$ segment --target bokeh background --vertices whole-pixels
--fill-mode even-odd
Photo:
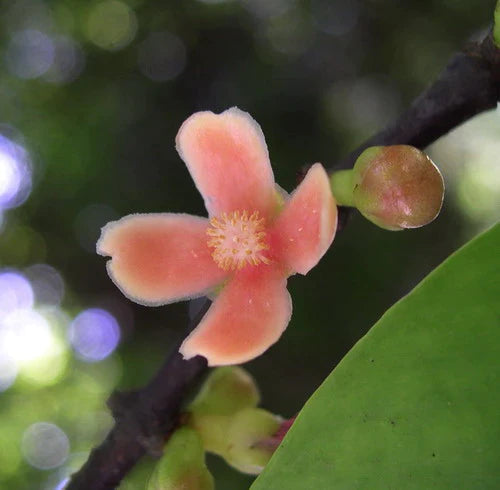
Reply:
[[[201,199],[174,148],[174,139],[181,122],[197,109],[220,111],[234,105],[250,112],[261,125],[266,136],[277,180],[286,190],[294,189],[302,167],[318,160],[329,166],[395,117],[435,77],[453,51],[487,32],[496,0],[159,0],[50,0],[9,0],[0,6],[0,489],[61,489],[69,473],[81,466],[91,447],[101,441],[113,422],[104,404],[113,388],[125,389],[143,385],[184,330],[188,316],[187,302],[154,309],[136,305],[124,298],[105,274],[105,260],[94,253],[101,225],[132,212],[174,211],[205,215]],[[425,229],[396,233],[380,230],[355,213],[322,262],[305,278],[292,277],[288,283],[295,303],[292,321],[281,341],[260,358],[246,365],[260,383],[265,408],[286,416],[294,415],[335,365],[381,314],[462,243],[500,216],[500,111],[478,116],[433,145],[428,151],[444,173],[448,192],[441,216]],[[220,490],[247,489],[253,478],[237,473],[216,457],[208,458]],[[121,490],[143,489],[154,462],[146,458],[121,485]]]

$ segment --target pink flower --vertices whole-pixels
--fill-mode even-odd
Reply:
[[[259,125],[246,113],[234,107],[220,114],[200,111],[187,119],[178,132],[176,146],[205,202],[210,219],[183,214],[166,213],[130,215],[106,225],[97,244],[97,253],[113,258],[106,264],[110,277],[126,296],[140,304],[159,305],[215,293],[214,302],[197,327],[182,344],[180,351],[186,359],[199,355],[205,356],[211,366],[242,363],[257,357],[277,341],[289,322],[292,309],[290,296],[286,288],[287,277],[296,273],[305,274],[317,264],[332,242],[336,230],[337,212],[325,170],[320,164],[313,165],[298,188],[289,196],[275,184],[264,137]]]

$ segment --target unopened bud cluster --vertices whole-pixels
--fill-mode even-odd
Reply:
[[[232,366],[214,369],[207,378],[198,394],[187,409],[186,425],[176,430],[165,446],[164,454],[157,466],[149,483],[148,490],[213,490],[214,484],[213,479],[205,464],[205,451],[211,452],[220,456],[229,464],[240,471],[249,474],[259,474],[267,463],[284,436],[291,423],[283,422],[282,418],[258,407],[260,395],[254,379],[241,367]]]
[[[275,450],[262,442],[273,436],[281,426],[282,418],[257,407],[260,400],[260,394],[253,378],[242,368],[233,366],[215,369],[209,376],[197,397],[189,407],[189,425],[197,430],[201,437],[206,450],[222,457],[232,466],[242,472],[250,474],[259,474]]]

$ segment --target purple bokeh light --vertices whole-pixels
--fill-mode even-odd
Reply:
[[[12,37],[8,45],[6,55],[6,64],[9,71],[14,75],[22,79],[34,79],[46,73],[53,63],[55,52],[54,44],[50,37],[43,33],[34,29],[26,29],[15,33]]]
[[[6,314],[19,309],[30,309],[34,303],[34,293],[30,282],[22,275],[17,272],[11,271],[0,272],[0,320]]]
[[[120,339],[120,328],[116,319],[108,312],[104,310],[96,308],[92,308],[84,311],[75,317],[69,328],[69,340],[78,357],[87,362],[94,362],[103,360],[107,357],[114,351],[118,344]]]
[[[24,202],[28,196],[31,190],[31,170],[28,155],[24,148],[0,134],[0,209],[12,208],[18,206]]]
[[[65,477],[52,489],[55,490],[64,490],[67,485],[70,481],[70,477]]]

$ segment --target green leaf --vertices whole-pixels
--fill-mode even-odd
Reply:
[[[252,490],[407,489],[500,489],[500,385],[500,225],[497,225],[459,250],[434,271],[406,297],[393,306],[341,362],[308,402],[262,474],[254,483]]]
[[[500,0],[497,3],[495,10],[494,17],[494,27],[493,34],[494,40],[498,48],[499,47],[500,49]]]

